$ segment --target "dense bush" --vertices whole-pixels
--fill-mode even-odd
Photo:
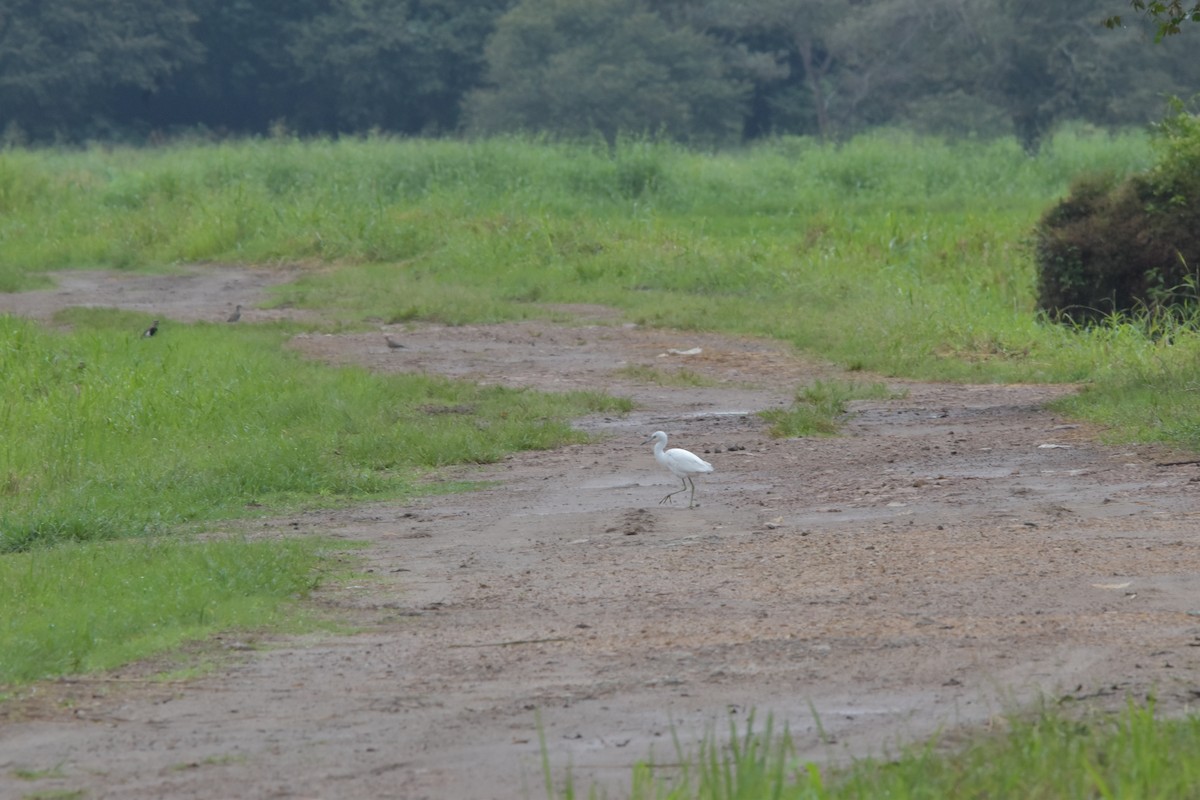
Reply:
[[[1112,313],[1143,310],[1156,311],[1172,305],[1196,303],[1200,265],[1200,117],[1186,113],[1178,103],[1156,130],[1155,144],[1159,160],[1152,169],[1119,182],[1110,174],[1088,175],[1075,180],[1068,197],[1047,211],[1039,222],[1035,235],[1038,272],[1038,303],[1053,319],[1091,322]]]

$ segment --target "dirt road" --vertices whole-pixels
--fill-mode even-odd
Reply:
[[[628,416],[579,420],[600,438],[593,444],[515,456],[500,464],[447,475],[489,482],[481,491],[274,520],[260,532],[273,535],[317,534],[359,540],[369,579],[321,591],[316,600],[359,626],[355,633],[225,642],[232,654],[220,669],[190,681],[147,682],[145,665],[104,677],[43,685],[5,706],[0,724],[0,797],[81,788],[86,798],[544,798],[538,719],[557,783],[571,770],[577,788],[598,784],[620,798],[638,759],[674,760],[673,732],[687,747],[756,711],[790,727],[802,755],[822,762],[890,749],[941,730],[983,723],[1040,697],[1114,703],[1155,692],[1164,708],[1181,708],[1200,694],[1200,550],[1196,534],[1198,465],[1159,449],[1100,446],[1091,430],[1043,410],[1066,387],[891,384],[897,399],[856,403],[839,438],[773,440],[754,411],[786,404],[797,386],[817,378],[850,377],[797,357],[779,344],[628,327],[603,308],[576,307],[572,323],[393,330],[406,347],[388,348],[381,334],[298,337],[292,345],[313,358],[389,371],[424,370],[488,382],[550,390],[600,388],[638,401]],[[698,484],[698,509],[657,503],[678,482],[656,464],[643,439],[657,428],[716,465]],[[179,319],[219,319],[234,300],[249,305],[275,276],[242,272],[233,290],[212,279],[181,305],[179,284],[150,278],[171,293]],[[5,297],[0,308],[45,316],[54,291]],[[662,386],[650,378],[682,367],[701,385]],[[96,275],[88,302],[122,305],[99,288],[114,278]]]

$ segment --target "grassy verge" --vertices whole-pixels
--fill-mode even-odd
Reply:
[[[0,684],[13,684],[51,676],[110,668],[228,628],[256,628],[296,619],[292,604],[318,585],[321,543],[305,539],[276,542],[235,539],[197,542],[175,537],[67,544],[0,556]]]
[[[1032,800],[1067,798],[1195,798],[1200,780],[1200,761],[1183,755],[1200,748],[1200,718],[1158,719],[1152,702],[1144,706],[1131,703],[1121,714],[1111,715],[1093,712],[1079,719],[1048,710],[1033,718],[1011,718],[1006,733],[976,736],[964,749],[946,750],[935,742],[903,752],[894,760],[862,759],[845,768],[824,768],[797,759],[791,736],[768,725],[756,732],[752,719],[743,733],[732,727],[724,747],[711,740],[697,754],[681,754],[677,762],[663,769],[645,762],[634,769],[631,796],[635,800],[833,800],[892,798],[939,800],[946,798],[1028,798]],[[548,795],[569,798],[579,796],[573,784],[557,794],[548,782]]]
[[[156,338],[140,338],[145,319],[120,312],[79,311],[71,315],[77,329],[71,334],[48,332],[29,322],[0,317],[0,406],[6,436],[0,451],[0,552],[57,542],[161,533],[183,523],[243,516],[260,507],[271,509],[406,495],[423,472],[447,464],[493,462],[512,450],[547,448],[582,438],[567,421],[590,411],[620,409],[620,402],[595,393],[549,395],[473,385],[425,376],[381,377],[356,369],[328,369],[281,350],[284,333],[270,329],[164,325]],[[450,406],[460,413],[437,413]]]
[[[25,320],[0,316],[0,419],[6,432],[0,451],[0,684],[110,667],[223,629],[275,625],[315,581],[318,547],[301,542],[191,542],[178,534],[186,526],[295,508],[415,495],[417,481],[442,465],[493,462],[513,450],[547,448],[583,438],[568,420],[591,411],[621,410],[629,404],[593,392],[547,395],[418,376],[383,377],[355,369],[329,369],[283,350],[286,332],[263,327],[163,324],[153,339],[140,336],[148,319],[124,312],[76,309],[61,318],[74,326],[70,333],[51,331]]]
[[[1056,402],[1055,409],[1069,415],[1087,418],[1103,424],[1106,438],[1116,443],[1158,442],[1194,451],[1200,450],[1200,404],[1196,403],[1200,385],[1200,361],[1195,346],[1200,317],[1195,310],[1163,315],[1113,315],[1104,326],[1077,331],[1076,340],[1089,339],[1114,351],[1128,350],[1127,341],[1139,341],[1138,358],[1126,360],[1123,368],[1081,387],[1080,392]]]

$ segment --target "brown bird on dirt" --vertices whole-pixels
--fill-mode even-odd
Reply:
[[[389,349],[404,349],[405,345],[394,339],[389,335],[385,335],[385,340]]]
[[[241,311],[242,307],[239,303],[236,307],[234,312],[227,318],[227,322],[231,323],[235,323],[239,321],[241,317]]]
[[[143,337],[151,337],[155,336],[158,330],[159,320],[155,319],[152,323],[143,333]]]

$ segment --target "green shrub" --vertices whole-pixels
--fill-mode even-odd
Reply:
[[[1035,252],[1038,270],[1038,305],[1054,319],[1093,322],[1117,312],[1156,311],[1179,305],[1194,305],[1200,264],[1200,121],[1176,103],[1167,118],[1158,126],[1154,142],[1159,160],[1153,168],[1119,182],[1111,173],[1085,175],[1074,182],[1068,197],[1046,212],[1035,230]]]

